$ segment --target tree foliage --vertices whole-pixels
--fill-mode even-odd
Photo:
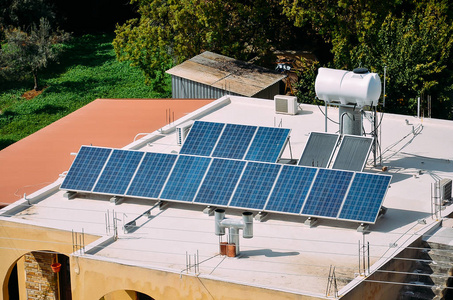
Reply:
[[[211,51],[243,60],[258,58],[264,62],[271,52],[272,47],[279,47],[288,44],[292,37],[291,32],[288,28],[292,27],[291,23],[282,13],[279,1],[275,0],[268,1],[264,0],[251,1],[215,0],[206,1],[202,0],[132,0],[139,5],[140,18],[131,20],[117,28],[114,46],[119,60],[128,60],[143,70],[151,82],[160,82],[166,69],[205,50]]]
[[[415,99],[419,96],[433,95],[436,99],[435,106],[443,106],[443,102],[450,92],[452,87],[452,75],[450,70],[453,46],[453,30],[452,21],[448,16],[445,5],[429,3],[417,7],[409,14],[404,12],[398,16],[390,13],[375,31],[371,31],[368,35],[363,37],[363,41],[349,49],[349,60],[343,60],[345,64],[352,65],[361,63],[367,65],[382,74],[386,65],[388,73],[388,108],[395,112],[410,114],[416,112]],[[448,115],[439,115],[444,118]]]
[[[18,75],[16,74],[32,73],[34,80],[34,89],[38,90],[38,72],[51,62],[56,60],[62,49],[60,44],[69,38],[69,34],[62,32],[52,30],[49,22],[42,17],[38,26],[33,24],[28,32],[17,28],[11,28],[6,31],[6,43],[3,44],[0,53],[1,61],[6,65],[2,67],[3,72]]]
[[[446,0],[437,1],[429,0],[420,1],[402,0],[390,0],[375,2],[360,0],[339,0],[335,1],[283,0],[284,12],[297,26],[309,24],[323,39],[331,44],[334,57],[332,63],[337,68],[350,70],[359,66],[367,67],[383,76],[385,66],[387,70],[387,94],[386,109],[393,112],[411,114],[415,113],[415,99],[419,96],[433,95],[433,110],[437,112],[439,117],[451,117],[451,110],[444,110],[451,102],[452,78],[453,22],[451,4]]]
[[[0,41],[4,39],[6,31],[11,28],[19,28],[23,30],[27,30],[34,24],[39,24],[41,18],[45,18],[53,27],[56,16],[52,5],[46,0],[2,0],[0,3]]]

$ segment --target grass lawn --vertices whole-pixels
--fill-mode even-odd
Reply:
[[[140,70],[132,67],[126,62],[117,62],[112,44],[113,35],[86,35],[75,38],[65,46],[65,51],[62,55],[58,64],[53,64],[40,73],[40,85],[45,87],[42,93],[30,100],[25,99],[22,95],[33,88],[33,81],[31,77],[20,81],[8,82],[0,81],[0,150],[31,134],[98,98],[167,98],[172,94],[169,82],[165,85],[164,92],[159,93],[144,84],[144,76]]]

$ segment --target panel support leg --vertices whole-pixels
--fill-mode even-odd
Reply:
[[[310,228],[316,225],[318,221],[318,219],[316,218],[309,217],[304,223],[304,224],[309,226]]]

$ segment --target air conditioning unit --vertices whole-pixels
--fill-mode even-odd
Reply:
[[[297,114],[298,110],[297,97],[293,96],[279,95],[275,95],[277,96],[274,96],[275,109],[276,113],[293,115]]]
[[[450,201],[452,196],[451,197],[452,191],[452,180],[450,179],[445,179],[445,178],[440,180],[440,194],[441,200],[442,202],[446,201]]]
[[[176,127],[176,132],[177,144],[181,146],[189,133],[191,126],[192,128],[193,122],[192,120],[191,122],[187,122],[180,125]]]

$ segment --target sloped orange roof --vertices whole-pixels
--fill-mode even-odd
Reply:
[[[68,170],[74,158],[70,153],[78,151],[81,145],[90,145],[120,148],[132,142],[138,133],[150,133],[162,127],[168,123],[168,116],[175,120],[213,101],[214,100],[174,99],[97,99],[89,104],[29,136],[0,151],[0,207],[14,202],[23,197],[24,193],[29,194],[55,181],[62,172]]]

